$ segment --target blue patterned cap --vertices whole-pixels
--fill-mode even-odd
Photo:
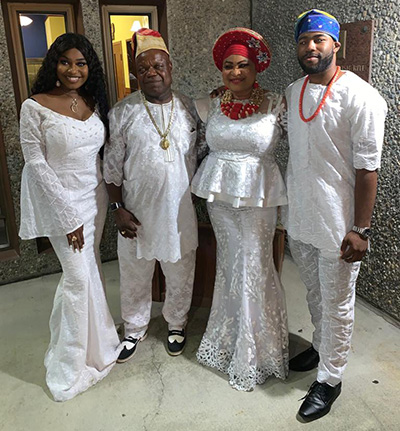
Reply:
[[[338,22],[335,17],[323,11],[314,9],[304,12],[298,16],[295,26],[295,39],[297,44],[300,34],[308,32],[320,32],[325,33],[329,35],[337,42],[339,38],[340,26]]]

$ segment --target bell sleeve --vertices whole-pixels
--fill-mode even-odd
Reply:
[[[75,230],[83,224],[82,220],[78,217],[76,209],[70,203],[68,193],[59,180],[56,173],[49,165],[46,159],[46,143],[43,138],[42,130],[43,116],[40,112],[38,103],[29,99],[23,103],[21,110],[20,131],[20,138],[25,164],[22,174],[21,185],[21,221],[19,235],[22,239],[32,239],[38,237],[62,236]]]
[[[122,185],[124,176],[124,163],[126,151],[126,146],[124,140],[123,133],[121,129],[121,121],[120,116],[122,108],[123,107],[117,106],[111,110],[109,115],[110,135],[110,140],[106,143],[104,153],[104,164],[103,166],[105,183],[109,184],[113,184],[118,187]]]

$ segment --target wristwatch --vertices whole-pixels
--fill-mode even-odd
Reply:
[[[371,229],[368,227],[366,227],[362,228],[354,225],[351,230],[359,234],[362,238],[366,240],[370,238],[371,236]]]
[[[125,207],[123,202],[114,202],[110,203],[110,210],[113,212],[120,208],[124,208]]]

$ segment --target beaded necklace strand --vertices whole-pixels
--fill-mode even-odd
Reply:
[[[264,91],[260,88],[258,83],[256,82],[253,87],[249,102],[248,103],[234,102],[233,99],[233,93],[228,89],[224,94],[221,100],[221,104],[220,105],[222,113],[231,119],[236,120],[247,117],[257,112],[263,100],[264,96]]]
[[[299,114],[302,121],[307,123],[313,120],[319,113],[325,104],[328,97],[331,91],[332,86],[336,82],[339,77],[340,70],[340,66],[337,66],[335,73],[332,78],[328,85],[327,89],[321,101],[313,115],[306,119],[303,114],[303,102],[304,94],[307,84],[309,80],[309,76],[307,75],[302,86],[301,92],[299,100]]]

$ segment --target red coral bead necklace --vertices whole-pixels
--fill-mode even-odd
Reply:
[[[335,73],[332,78],[328,85],[327,89],[321,101],[313,115],[307,118],[304,117],[303,112],[303,102],[304,94],[307,84],[309,81],[309,76],[307,75],[302,86],[299,101],[299,115],[303,122],[309,122],[313,120],[319,113],[325,104],[328,97],[331,91],[332,86],[336,82],[340,75],[340,66],[337,66]]]
[[[263,100],[264,95],[264,91],[260,88],[258,83],[254,82],[253,89],[248,103],[234,102],[233,99],[233,95],[230,90],[226,90],[221,100],[220,106],[222,113],[231,119],[236,120],[247,117],[257,112]]]

